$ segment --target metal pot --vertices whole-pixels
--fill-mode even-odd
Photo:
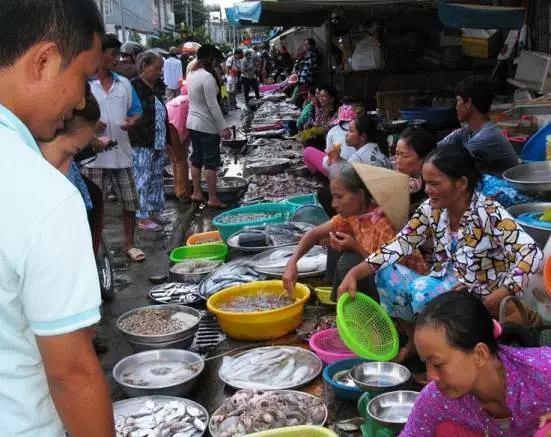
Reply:
[[[542,214],[549,208],[551,208],[551,202],[532,202],[530,203],[516,204],[507,208],[507,211],[519,222],[522,227],[535,241],[538,246],[543,249],[547,241],[551,235],[551,229],[542,227],[539,226],[518,221],[518,215],[529,212],[531,213],[538,212]]]
[[[503,174],[503,178],[505,179],[515,186],[518,190],[532,194],[536,194],[540,193],[545,196],[551,196],[551,162],[546,161],[544,162],[535,162],[522,164],[514,167],[508,170]]]
[[[396,363],[388,362],[363,362],[353,367],[350,372],[350,377],[358,387],[371,394],[382,393],[396,390],[404,385],[411,377],[411,372],[404,366]]]
[[[137,353],[119,361],[113,369],[113,377],[127,396],[132,397],[155,395],[175,396],[182,397],[192,390],[204,368],[204,360],[199,355],[189,351],[174,349],[163,349]],[[184,370],[187,364],[194,367],[191,376],[182,374],[182,378],[175,378],[179,369]],[[142,381],[131,379],[131,372],[140,368]],[[173,370],[165,375],[161,372],[166,371],[167,368]],[[145,379],[151,374],[151,380]],[[155,367],[158,362],[159,370]]]
[[[155,305],[138,308],[127,312],[120,316],[117,320],[116,325],[119,330],[125,337],[129,341],[140,343],[164,343],[182,339],[188,337],[196,332],[201,318],[201,313],[195,309],[190,307],[174,304],[166,304],[162,306]],[[165,335],[140,335],[134,334],[125,330],[120,326],[120,322],[129,316],[148,309],[158,309],[171,310],[185,312],[194,316],[197,318],[197,323],[189,328],[173,333]]]
[[[391,429],[393,432],[400,433],[406,423],[414,405],[415,401],[419,394],[418,392],[410,391],[395,391],[378,395],[369,401],[366,408],[367,415],[378,425],[382,427]],[[362,416],[365,413],[361,411]]]
[[[176,349],[187,350],[193,343],[195,336],[195,332],[189,336],[182,339],[169,342],[159,343],[148,343],[140,342],[128,341],[134,353],[137,353],[151,350],[166,349]]]
[[[240,150],[246,145],[248,141],[248,137],[242,132],[237,130],[235,126],[232,127],[233,133],[232,138],[228,140],[222,139],[221,143],[223,147],[224,146],[234,150]],[[242,135],[238,137],[237,135],[238,131]]]
[[[200,261],[198,260],[187,260],[189,261],[184,261],[175,265],[170,268],[169,273],[170,280],[173,282],[191,284],[197,284],[203,280],[207,276],[223,264],[223,262],[212,262],[211,266],[203,269],[196,273],[177,273],[177,267],[178,265],[190,263]]]

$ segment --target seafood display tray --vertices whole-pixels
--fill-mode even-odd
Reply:
[[[214,426],[212,422],[212,418],[222,414],[224,406],[222,405],[211,415],[211,419],[208,428],[210,433],[212,437],[222,437],[222,433],[218,433],[217,427]],[[292,394],[296,396],[303,397],[306,399],[312,398],[318,400],[319,398],[309,394],[303,392],[292,390],[274,390],[269,393],[282,394]],[[322,401],[322,405],[325,411],[324,419],[318,423],[311,424],[321,426],[325,425],[328,417],[328,413],[327,406]],[[236,434],[232,436],[240,435],[241,434]]]
[[[197,293],[198,285],[189,283],[172,282],[159,285],[152,288],[149,293],[149,298],[154,301],[161,304],[170,304],[191,305],[196,303],[202,299]]]
[[[147,401],[152,401],[158,406],[163,406],[171,402],[176,401],[186,405],[186,407],[193,407],[199,409],[206,418],[207,423],[210,423],[208,411],[204,407],[197,403],[188,399],[178,397],[158,395],[153,395],[149,396],[145,396],[128,399],[115,402],[113,406],[114,417],[116,421],[118,416],[128,416],[137,414],[144,406]],[[200,437],[205,433],[206,429],[204,431],[193,434],[192,437]]]
[[[295,384],[284,385],[275,387],[269,387],[259,383],[258,387],[254,387],[252,382],[247,383],[237,380],[232,380],[223,376],[220,367],[218,374],[221,380],[227,385],[235,389],[248,389],[269,390],[290,390],[301,387],[309,383],[319,376],[323,369],[323,363],[316,354],[308,350],[299,347],[285,346],[270,346],[266,347],[262,347],[249,350],[236,354],[231,358],[236,359],[250,353],[264,351],[275,351],[279,349],[293,349],[297,352],[292,356],[296,359],[298,355],[302,355],[301,365],[308,365],[312,371],[303,379]]]
[[[277,267],[271,268],[263,268],[257,265],[272,256],[281,254],[280,259],[290,258],[297,246],[298,245],[293,245],[280,248],[274,248],[260,253],[251,258],[250,261],[251,268],[259,274],[263,274],[271,278],[277,278],[281,279],[284,273],[286,263],[281,268]],[[316,269],[314,270],[302,272],[298,271],[298,278],[309,278],[322,276],[326,271],[326,263],[327,251],[320,246],[315,246],[301,259],[320,257],[324,257],[323,259],[319,258],[320,262]]]
[[[293,226],[297,227],[297,232],[301,231],[303,235],[316,226],[307,223],[289,222],[288,223],[280,224],[263,225],[247,227],[232,235],[227,241],[228,246],[233,249],[243,252],[257,253],[279,248],[293,246],[297,244],[300,239],[298,236],[296,241],[292,241],[284,242],[283,239],[278,239],[277,235],[274,237],[270,237],[274,244],[267,246],[257,246],[255,247],[239,246],[239,235],[244,232],[257,231],[265,231],[268,226],[268,230],[271,227],[277,228],[281,226]]]

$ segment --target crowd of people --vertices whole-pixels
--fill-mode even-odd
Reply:
[[[313,40],[307,40],[294,65],[287,50],[275,53],[266,46],[258,54],[238,49],[225,60],[213,45],[199,47],[194,60],[184,65],[174,49],[166,61],[156,51],[121,45],[116,36],[107,34],[94,0],[43,0],[35,2],[0,0],[0,197],[10,212],[2,214],[0,248],[0,337],[2,385],[0,389],[1,427],[5,436],[114,436],[114,423],[108,387],[92,344],[93,327],[100,319],[100,294],[94,255],[99,240],[90,223],[98,218],[94,200],[112,188],[121,205],[126,255],[134,262],[144,261],[147,255],[134,244],[136,227],[147,232],[163,230],[164,190],[163,175],[167,154],[173,163],[176,195],[223,209],[216,190],[221,140],[232,136],[221,106],[225,86],[233,109],[237,107],[236,91],[241,84],[247,105],[251,91],[259,98],[259,85],[281,70],[296,77],[291,99],[304,107],[299,126],[306,167],[324,184],[317,195],[331,219],[306,234],[289,261],[283,278],[285,287],[291,292],[297,280],[297,261],[317,242],[328,241],[327,280],[333,285],[332,300],[345,293],[364,293],[379,301],[408,339],[395,361],[417,354],[426,362],[429,384],[420,394],[403,436],[531,436],[550,419],[551,352],[548,348],[522,349],[499,345],[500,326],[494,322],[503,306],[526,291],[542,263],[542,251],[501,204],[521,198],[499,177],[519,161],[512,147],[489,117],[492,94],[486,79],[469,77],[457,87],[457,114],[465,126],[437,142],[432,132],[416,126],[403,131],[392,158],[377,143],[377,118],[351,99],[340,104],[335,88],[316,84],[321,62]],[[517,321],[515,311],[504,311],[509,321]],[[200,187],[204,176],[209,200]]]

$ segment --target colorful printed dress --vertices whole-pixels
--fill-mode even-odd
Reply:
[[[377,274],[377,284],[382,304],[390,315],[407,320],[414,320],[432,298],[461,283],[482,299],[494,290],[503,287],[519,295],[526,288],[530,274],[537,273],[544,256],[533,240],[516,222],[499,203],[489,199],[479,193],[474,193],[469,208],[461,219],[455,239],[450,229],[447,210],[432,209],[430,200],[423,202],[400,233],[365,260]],[[428,240],[433,240],[435,263],[427,276],[421,276],[396,263]]]
[[[405,427],[400,437],[433,437],[439,425],[450,423],[458,425],[481,436],[496,437],[532,437],[537,430],[539,418],[551,410],[551,348],[546,347],[525,349],[501,346],[498,355],[506,371],[507,377],[506,383],[507,389],[506,403],[512,415],[505,425],[502,420],[494,418],[482,410],[480,402],[473,394],[467,394],[455,400],[446,398],[434,382],[429,383],[421,392]]]

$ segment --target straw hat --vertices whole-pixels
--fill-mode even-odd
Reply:
[[[383,210],[399,232],[404,227],[408,219],[409,205],[410,201],[409,192],[409,177],[405,174],[384,168],[355,162],[351,164],[377,203]]]

